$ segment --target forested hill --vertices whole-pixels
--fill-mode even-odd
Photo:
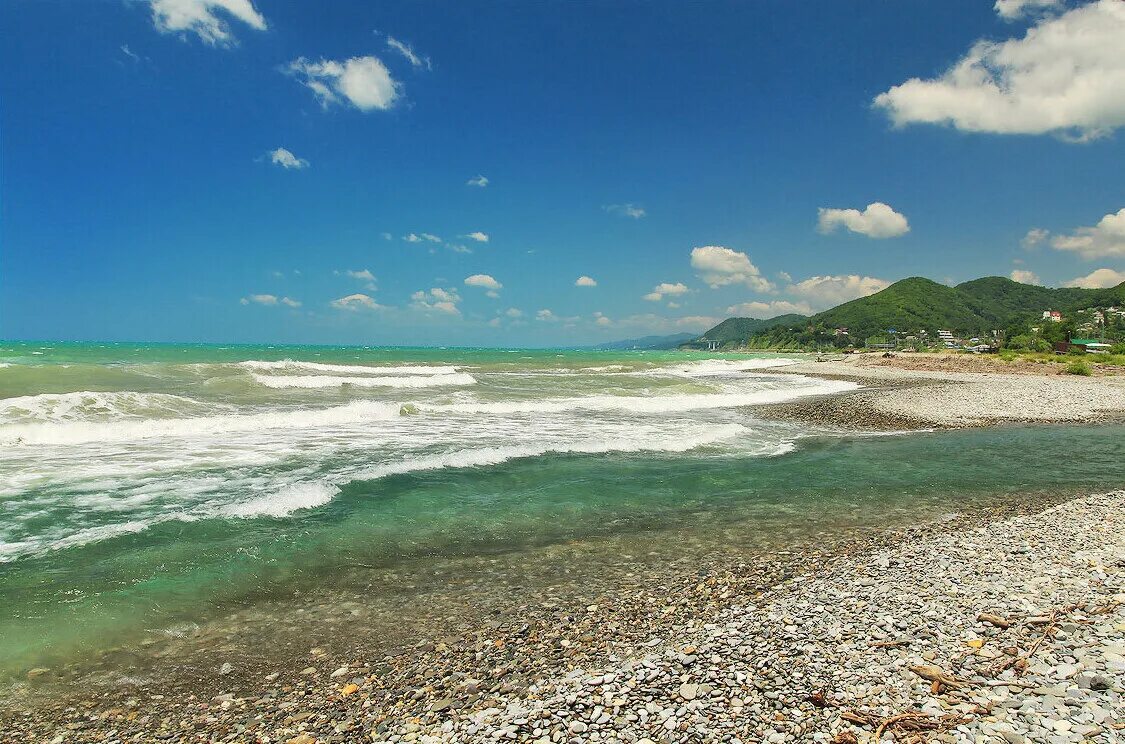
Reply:
[[[894,283],[880,292],[848,302],[809,317],[793,315],[769,319],[729,318],[706,332],[702,338],[718,340],[727,345],[746,343],[758,347],[807,344],[810,336],[821,336],[838,328],[847,328],[853,341],[860,343],[866,338],[894,329],[911,333],[924,330],[933,335],[939,330],[948,330],[961,335],[985,334],[994,329],[1008,330],[1039,318],[1044,310],[1058,310],[1065,314],[1089,308],[1125,305],[1125,283],[1106,289],[1052,288],[1022,284],[1003,277],[984,277],[952,287],[921,277],[911,277]]]

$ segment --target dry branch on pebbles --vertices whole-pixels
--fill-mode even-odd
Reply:
[[[388,741],[491,741],[507,739],[561,741],[871,741],[877,736],[905,742],[1111,742],[1123,737],[1125,661],[1125,491],[1080,499],[1037,515],[1013,518],[986,528],[934,536],[873,555],[846,560],[821,576],[795,578],[770,591],[761,604],[729,608],[708,624],[684,623],[673,635],[653,640],[597,669],[558,670],[519,694],[494,696],[488,708],[450,710],[393,726],[376,739]]]

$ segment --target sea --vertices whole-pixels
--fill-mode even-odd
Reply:
[[[772,354],[732,355],[687,352],[108,343],[0,342],[0,629],[0,674],[20,679],[30,668],[62,665],[206,623],[215,617],[331,584],[361,567],[413,572],[412,591],[441,592],[452,559],[530,555],[551,546],[594,545],[587,569],[597,572],[599,544],[619,553],[621,536],[666,548],[686,539],[710,549],[798,546],[826,535],[940,518],[1031,493],[1066,494],[1120,487],[1125,481],[1122,425],[1005,427],[976,430],[862,434],[759,416],[757,406],[856,389],[857,383],[781,373],[796,358]],[[391,601],[369,587],[362,603]]]

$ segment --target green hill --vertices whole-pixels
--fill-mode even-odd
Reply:
[[[834,332],[838,328],[847,328],[851,342],[860,344],[868,337],[885,334],[888,329],[909,333],[925,330],[932,337],[940,330],[948,330],[961,336],[984,335],[995,329],[1015,332],[1040,319],[1043,310],[1060,310],[1064,315],[1088,308],[1125,305],[1125,283],[1108,289],[1052,288],[1022,284],[1004,277],[985,277],[952,287],[921,277],[911,277],[897,282],[877,293],[850,301],[809,317],[791,315],[765,320],[730,318],[709,330],[703,338],[719,340],[726,346],[745,345],[756,348],[796,347],[839,342]]]

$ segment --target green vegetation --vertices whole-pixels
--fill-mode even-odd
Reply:
[[[725,348],[740,346],[753,349],[809,348],[861,346],[867,338],[887,336],[893,328],[898,346],[913,346],[921,350],[936,343],[938,330],[947,330],[962,338],[980,338],[985,343],[1007,339],[1003,347],[1028,352],[1051,352],[1055,346],[1079,335],[1093,335],[1125,343],[1125,317],[1108,313],[1102,323],[1089,309],[1125,306],[1125,283],[1107,289],[1051,288],[1021,284],[1004,277],[985,277],[952,287],[917,276],[898,281],[880,292],[842,304],[812,316],[789,315],[763,320],[747,318],[729,318],[705,333],[704,338],[717,341]],[[1044,310],[1061,311],[1065,320],[1060,323],[1041,318]],[[846,335],[836,329],[847,329]]]
[[[1083,359],[1075,359],[1067,364],[1066,369],[1067,374],[1086,376],[1091,375],[1091,368]]]

